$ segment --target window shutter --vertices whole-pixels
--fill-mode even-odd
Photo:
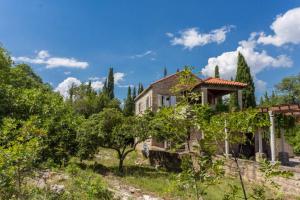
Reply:
[[[158,107],[162,107],[162,96],[161,95],[157,95],[158,105]]]
[[[171,105],[175,105],[176,103],[176,96],[171,96]]]

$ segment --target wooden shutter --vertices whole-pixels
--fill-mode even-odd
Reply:
[[[163,104],[162,100],[162,96],[161,95],[157,95],[158,105],[158,107],[162,107],[162,102]]]

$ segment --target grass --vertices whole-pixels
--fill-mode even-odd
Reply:
[[[117,156],[114,151],[106,149],[100,149],[100,152],[94,160],[86,162],[87,167],[93,167],[95,171],[96,171],[104,175],[110,173],[116,176],[119,180],[125,184],[131,185],[141,189],[145,192],[155,194],[166,199],[195,199],[195,192],[190,189],[180,189],[176,180],[177,173],[166,172],[166,171],[162,169],[156,169],[150,166],[149,165],[146,159],[142,158],[143,157],[136,152],[132,152],[125,160],[124,167],[124,174],[120,177],[117,172],[118,168],[118,161]],[[242,198],[242,191],[238,179],[225,177],[218,184],[208,187],[206,191],[207,194],[202,197],[206,200],[212,200],[223,199],[225,193],[229,192],[231,188],[230,184],[231,185],[236,185],[238,188],[238,195]],[[251,189],[254,185],[246,182],[246,187],[247,191],[251,191]],[[267,193],[271,194],[270,192]]]
[[[34,184],[27,184],[27,193],[24,199],[41,200],[45,199],[50,200],[56,200],[87,199],[91,199],[111,200],[113,197],[113,193],[108,190],[108,186],[104,180],[102,175],[97,173],[90,169],[82,169],[74,162],[70,162],[66,168],[55,168],[55,167],[51,169],[52,176],[47,181],[47,186],[44,188],[39,188]],[[55,192],[51,189],[50,185],[63,185],[64,187],[63,192],[59,193]]]

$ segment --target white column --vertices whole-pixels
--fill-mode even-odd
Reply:
[[[243,108],[243,101],[242,90],[238,90],[238,104],[241,111]]]
[[[259,149],[259,153],[263,153],[262,139],[262,133],[260,127],[258,130],[258,137]]]
[[[285,152],[284,145],[285,138],[284,135],[285,130],[282,128],[280,129],[281,139],[281,152]]]
[[[207,88],[202,88],[202,92],[201,90],[202,96],[202,105],[203,105],[207,104],[208,100]]]
[[[228,136],[227,123],[225,119],[225,130],[224,128],[225,134],[225,156],[228,157],[229,155],[229,147]]]
[[[164,144],[164,149],[167,149],[168,147],[168,143],[165,139]]]
[[[271,156],[271,161],[274,162],[275,162],[276,157],[275,152],[275,128],[274,115],[272,111],[269,111],[270,123],[270,140]]]

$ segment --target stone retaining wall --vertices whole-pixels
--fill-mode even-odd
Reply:
[[[288,178],[278,177],[274,177],[273,179],[276,183],[280,185],[282,189],[285,194],[298,195],[296,194],[300,195],[300,168],[281,166],[281,170],[291,171],[294,174],[293,177]],[[251,182],[263,181],[263,176],[261,172],[259,170],[259,164],[253,161],[252,161],[240,159],[238,161],[241,171],[243,178],[248,181]],[[230,159],[225,162],[225,168],[226,174],[234,176],[238,176],[236,164],[234,160]]]

